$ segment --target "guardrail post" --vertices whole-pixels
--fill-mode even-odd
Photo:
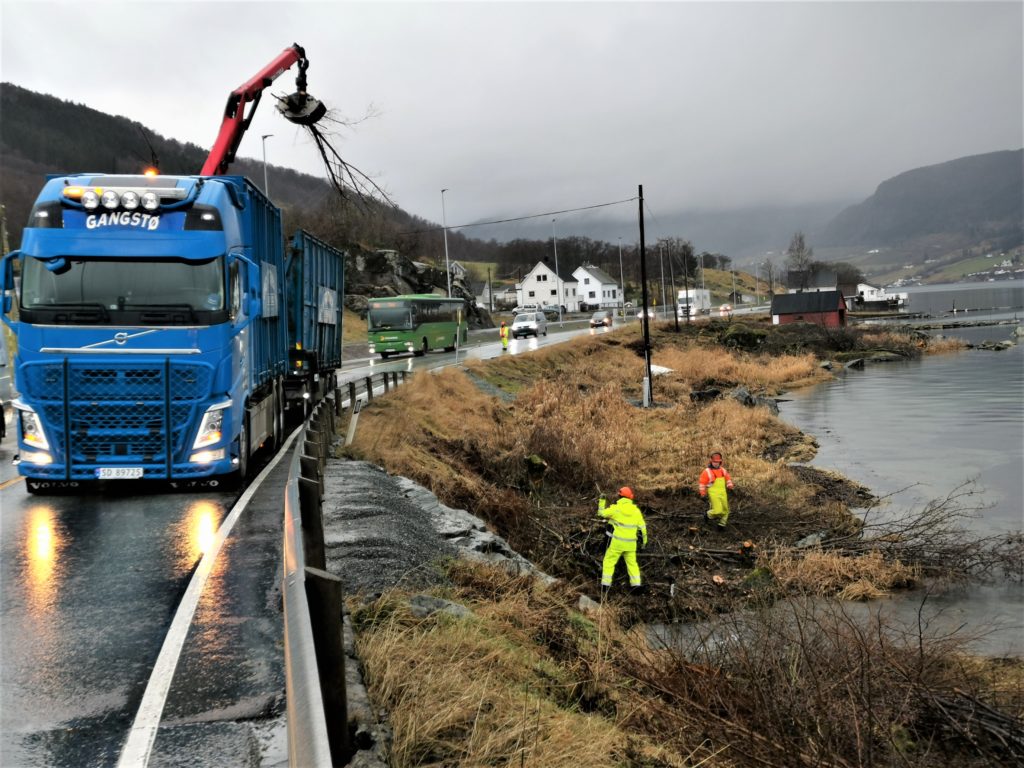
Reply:
[[[384,391],[386,394],[390,389],[390,376],[386,371],[382,376]]]
[[[373,398],[373,385],[371,376],[367,376],[365,379],[365,383],[367,398],[367,402],[372,402]]]
[[[348,397],[349,407],[350,412],[357,398],[356,393],[356,384],[353,380],[348,383],[348,389],[349,395]]]
[[[342,636],[342,621],[343,599],[341,579],[321,569],[305,567],[305,590],[308,603],[321,690],[324,706],[332,763],[336,766],[347,765],[352,755],[349,742],[346,687],[345,682],[345,659]]]
[[[299,477],[298,485],[303,544],[306,562],[318,568],[326,568],[326,558],[320,490],[320,483],[315,480]]]
[[[303,478],[317,482],[319,486],[320,492],[319,496],[322,501],[325,496],[325,484],[324,473],[320,471],[319,461],[313,456],[300,455],[300,471]]]

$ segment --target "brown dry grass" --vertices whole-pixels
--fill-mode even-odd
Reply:
[[[649,735],[622,728],[615,703],[621,696],[614,690],[624,682],[614,663],[622,652],[623,636],[610,609],[590,618],[570,609],[574,593],[563,586],[545,587],[529,578],[510,576],[502,569],[456,562],[449,569],[455,588],[445,596],[473,609],[472,618],[458,619],[442,613],[418,620],[409,611],[406,594],[394,592],[353,613],[358,631],[357,649],[367,673],[368,690],[375,701],[387,708],[395,736],[389,759],[391,766],[535,766],[576,768],[638,764],[669,767],[689,765],[676,750],[667,750]]]
[[[653,650],[639,629],[623,630],[618,611],[608,604],[588,615],[575,610],[576,592],[564,584],[546,586],[495,567],[455,562],[448,569],[451,586],[439,594],[471,609],[471,616],[458,619],[443,613],[416,619],[408,609],[408,594],[394,591],[352,613],[372,701],[388,710],[395,737],[389,759],[391,766],[643,766],[650,768],[693,766],[812,766],[899,765],[926,768],[950,764],[975,767],[1007,763],[1005,744],[973,724],[972,701],[999,708],[995,729],[1017,728],[1024,701],[1024,665],[1006,660],[982,661],[962,654],[962,640],[946,635],[935,637],[873,618],[865,625],[844,612],[841,604],[793,600],[778,609],[722,619],[719,644]]]
[[[889,590],[915,583],[920,576],[914,567],[887,560],[877,551],[854,556],[825,550],[800,551],[787,548],[779,548],[759,558],[759,565],[770,570],[779,586],[786,592],[823,596],[838,595],[841,599],[862,600],[884,596]]]

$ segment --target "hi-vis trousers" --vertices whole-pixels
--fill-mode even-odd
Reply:
[[[611,586],[615,569],[620,557],[624,559],[631,586],[641,586],[641,573],[636,557],[636,541],[625,541],[613,535],[604,556],[602,570],[602,586]]]
[[[715,521],[718,525],[723,527],[727,524],[730,513],[727,492],[726,481],[724,477],[717,477],[708,489],[708,497],[711,505],[708,513],[708,517]]]

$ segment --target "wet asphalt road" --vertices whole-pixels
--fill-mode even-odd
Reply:
[[[12,464],[13,434],[0,443],[0,765],[7,767],[114,765],[130,728],[166,632],[191,575],[239,493],[215,491],[183,493],[137,483],[64,496],[30,496]],[[251,504],[219,557],[188,636],[168,699],[151,764],[176,765],[206,740],[202,732],[239,730],[238,720],[252,720],[217,749],[233,748],[231,759],[204,764],[256,765],[248,755],[275,750],[273,722],[283,710],[283,672],[280,656],[281,623],[278,602],[281,511],[280,495]]]

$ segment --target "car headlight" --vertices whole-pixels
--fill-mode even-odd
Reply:
[[[21,424],[22,441],[29,446],[46,451],[49,451],[49,445],[40,419],[37,413],[27,408],[20,406],[16,402],[14,407],[18,408]]]
[[[204,415],[194,442],[192,446],[193,450],[215,444],[223,438],[222,430],[225,410],[232,405],[232,400],[209,407]]]

